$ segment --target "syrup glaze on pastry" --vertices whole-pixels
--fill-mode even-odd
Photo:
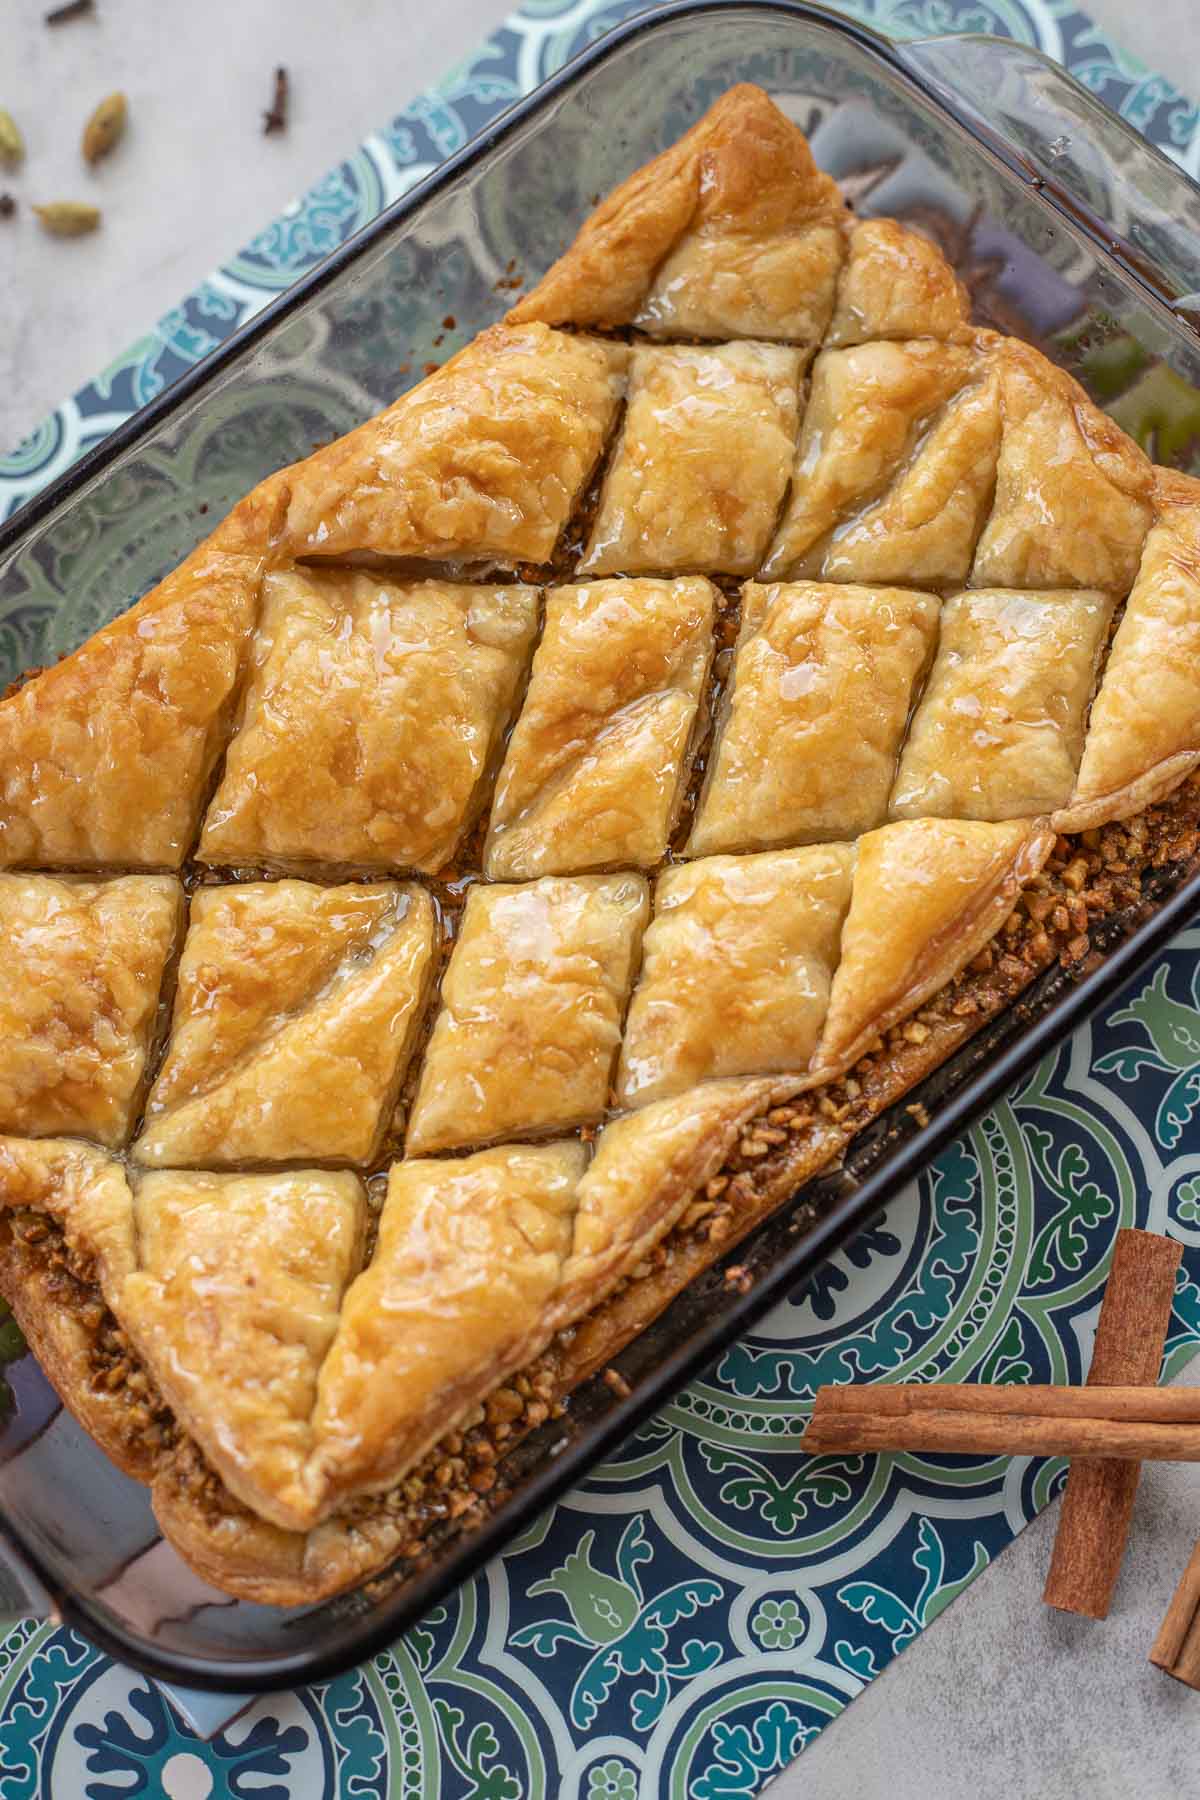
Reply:
[[[1171,795],[1200,759],[1200,483],[1154,468],[1065,374],[1025,345],[969,325],[963,285],[913,225],[853,217],[796,128],[758,89],[741,87],[601,205],[564,256],[510,314],[382,414],[256,489],[173,575],[89,643],[0,702],[0,925],[16,979],[1,1003],[0,1282],[67,1404],[122,1466],[149,1483],[163,1528],[204,1577],[249,1598],[296,1603],[338,1590],[483,1507],[502,1403],[526,1428],[665,1304],[680,1283],[828,1161],[1056,956],[1082,960],[1088,920],[1115,914],[1123,878],[1105,867],[1085,894],[1067,878],[1093,847],[1054,833],[1106,828]],[[1169,852],[1151,820],[1145,866]]]

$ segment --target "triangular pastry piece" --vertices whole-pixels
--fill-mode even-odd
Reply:
[[[305,1482],[318,1373],[334,1336],[345,1289],[361,1263],[366,1219],[365,1194],[356,1174],[309,1170],[257,1175],[158,1171],[140,1178],[135,1200],[139,1267],[126,1278],[115,1309],[175,1414],[234,1495],[265,1518],[285,1527],[304,1527],[311,1513]]]
[[[1086,395],[1072,378],[1015,338],[993,338],[1002,391],[1003,427],[993,509],[981,536],[970,575],[971,585],[1018,589],[1084,587],[1124,596],[1133,584],[1151,516],[1155,472],[1144,454]]]
[[[1059,830],[1076,831],[1107,820],[1125,818],[1163,797],[1200,762],[1200,481],[1164,470],[1157,470],[1157,521],[1146,542],[1138,574],[1113,642],[1102,684],[1093,705],[1078,778],[1070,804],[1053,820]]]
[[[392,1165],[374,1258],[347,1293],[336,1338],[321,1373],[313,1424],[315,1445],[310,1478],[315,1507],[325,1513],[342,1495],[389,1485],[488,1392],[523,1363],[548,1334],[547,1318],[571,1244],[577,1185],[586,1155],[581,1144],[569,1142],[493,1149],[455,1160],[415,1160]]]
[[[537,324],[492,327],[392,406],[288,472],[292,496],[285,526],[286,548],[295,557],[429,558],[469,564],[546,563],[550,558],[606,443],[623,388],[627,351],[624,345],[555,332]]]
[[[725,1160],[746,1125],[775,1099],[795,1090],[795,1081],[766,1077],[709,1082],[609,1121],[598,1137],[595,1156],[580,1183],[571,1255],[564,1266],[555,1324],[560,1327],[585,1314],[656,1245]]]
[[[147,1103],[145,1126],[133,1153],[146,1166],[224,1166],[252,1162],[335,1160],[369,1163],[378,1150],[415,1043],[433,963],[435,936],[434,904],[422,887],[389,884],[325,887],[285,880],[201,888],[193,898],[188,936],[182,953],[168,1051]]]
[[[84,868],[104,866],[176,869],[192,848],[210,777],[228,735],[244,657],[257,617],[261,579],[288,490],[274,477],[249,496],[183,564],[142,600],[61,662],[34,677],[0,705],[0,866]]]
[[[905,1017],[946,984],[993,937],[1011,911],[1022,886],[1036,875],[1053,847],[1054,833],[1042,822],[989,823],[925,819],[885,826],[860,839],[851,902],[842,935],[841,958],[834,976],[823,1036],[813,1068],[814,1079],[827,1080],[849,1068],[888,1027]]]
[[[807,344],[819,343],[832,313],[848,215],[835,183],[816,167],[804,136],[759,88],[744,84],[729,90],[681,140],[618,187],[586,221],[570,250],[509,313],[510,320],[611,327],[634,324],[651,335],[687,338],[772,338]]]
[[[809,398],[795,458],[790,497],[763,568],[768,577],[939,585],[965,581],[992,496],[1001,430],[998,383],[987,339],[979,336],[957,345],[926,338],[902,343],[876,342],[822,352],[814,364]]]

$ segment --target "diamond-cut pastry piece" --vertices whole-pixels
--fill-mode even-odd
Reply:
[[[993,339],[993,354],[1001,371],[1004,423],[993,510],[981,536],[970,576],[972,585],[1021,589],[1078,586],[1125,596],[1134,581],[1150,521],[1155,472],[1141,450],[1089,400],[1077,383],[1033,350],[1013,338]]]
[[[838,958],[841,928],[850,898],[854,851],[849,845],[831,845],[739,857],[719,856],[665,871],[656,882],[654,917],[645,934],[641,975],[629,1010],[617,1084],[618,1104],[643,1105],[716,1077],[804,1071],[813,1055],[827,1008],[832,974]]]
[[[790,499],[764,565],[766,575],[941,585],[965,581],[992,495],[1000,437],[999,386],[983,341],[952,345],[926,339],[907,343],[876,342],[842,350],[825,350],[814,364],[809,399],[795,461]]]
[[[641,347],[632,352],[629,403],[600,497],[599,509],[580,570],[584,573],[663,573],[701,571],[749,574],[758,566],[770,538],[791,468],[799,410],[801,352],[781,346],[743,342],[714,347]]]
[[[325,887],[286,880],[199,889],[192,900],[190,929],[183,949],[168,1052],[148,1101],[145,1126],[134,1153],[148,1165],[215,1165],[312,1159],[368,1162],[374,1156],[390,1116],[416,1039],[432,964],[435,929],[432,900],[420,887],[389,884]]]
[[[305,1478],[318,1373],[335,1331],[344,1291],[361,1263],[366,1221],[365,1195],[358,1177],[350,1173],[308,1170],[248,1175],[162,1171],[143,1176],[134,1197],[140,1265],[124,1282],[118,1313],[169,1405],[234,1495],[278,1526],[304,1525],[310,1514]]]
[[[1116,633],[1101,686],[1093,706],[1077,783],[1069,808],[1053,821],[1059,830],[1080,830],[1109,819],[1128,817],[1168,793],[1200,760],[1200,481],[1158,470],[1158,521],[1147,540],[1137,578]]]
[[[510,313],[510,319],[615,326],[633,323],[656,335],[723,338],[762,337],[817,343],[829,321],[848,214],[834,182],[817,169],[803,135],[759,88],[741,84],[723,95],[687,135],[611,193],[588,219],[569,251]]]
[[[410,1161],[392,1166],[373,1259],[347,1294],[336,1338],[322,1371],[314,1417],[314,1486],[324,1510],[344,1489],[357,1492],[390,1484],[489,1391],[524,1362],[546,1335],[547,1313],[571,1247],[576,1190],[586,1154],[578,1142],[492,1149],[460,1159]]]
[[[850,1067],[890,1025],[907,1016],[948,982],[993,937],[1011,911],[1021,887],[1037,873],[1054,845],[1054,833],[1042,824],[1023,821],[1004,823],[920,819],[885,826],[860,840],[850,908],[843,930],[841,959],[834,976],[825,1026],[813,1076],[826,1080]]]
[[[0,937],[6,962],[0,989],[0,1129],[31,1136],[74,1134],[114,1147],[126,1141],[136,1112],[157,1017],[164,972],[175,945],[182,917],[182,890],[170,876],[129,876],[109,880],[10,873],[0,875]]]
[[[938,247],[921,233],[892,219],[878,218],[856,222],[850,231],[848,255],[840,276],[834,313],[824,340],[827,347],[843,347],[884,339],[948,338],[962,331],[969,317],[969,296]]]
[[[1112,599],[1094,590],[1034,591],[968,590],[948,600],[942,610],[939,650],[904,747],[890,809],[893,817],[945,816],[998,821],[1047,813],[1065,804],[1072,791],[1083,745],[1084,720],[1113,607]]]
[[[591,1310],[617,1281],[632,1269],[670,1229],[699,1190],[717,1173],[747,1123],[794,1088],[796,1083],[767,1077],[710,1082],[607,1123],[598,1138],[595,1156],[579,1185],[572,1254],[564,1267],[556,1320],[560,1327]]]
[[[549,591],[545,626],[524,704],[511,738],[496,789],[485,855],[485,870],[490,879],[517,879],[622,864],[653,866],[664,857],[687,771],[686,756],[711,655],[715,589],[703,578],[683,577],[673,580],[606,580]]]
[[[555,332],[540,324],[488,329],[441,369],[382,413],[288,472],[292,492],[284,543],[293,556],[345,557],[353,555],[514,564],[549,560],[608,438],[623,388],[627,347]]]
[[[688,850],[691,856],[851,837],[883,822],[914,689],[932,654],[940,607],[932,596],[900,589],[800,583],[746,586],[743,591],[742,620],[732,680]]]
[[[443,983],[442,1004],[429,1044],[407,1135],[409,1156],[515,1136],[566,1130],[595,1121],[603,1112],[648,905],[647,882],[636,875],[544,879],[521,885],[476,886],[470,890],[460,934]]]
[[[70,657],[37,675],[0,706],[0,865],[83,868],[106,865],[177,869],[194,842],[209,778],[228,735],[238,679],[257,614],[261,574],[272,528],[287,493],[275,479],[252,494],[185,562],[139,603],[90,639]]]
[[[481,800],[482,782],[512,711],[536,628],[538,592],[535,588],[387,582],[371,572],[292,570],[270,575],[240,727],[229,750],[223,777],[207,816],[199,850],[201,861],[303,868],[320,863],[435,871],[451,858]]]

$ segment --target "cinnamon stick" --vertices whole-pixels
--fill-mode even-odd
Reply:
[[[1108,1614],[1127,1536],[1140,1471],[1138,1462],[1112,1459],[1072,1462],[1043,1598],[1048,1605],[1100,1620]],[[1182,1248],[1161,1235],[1126,1228],[1118,1234],[1099,1319],[1092,1360],[1087,1379],[1089,1386],[1157,1384]]]
[[[836,1415],[863,1414],[910,1415],[917,1412],[955,1412],[1084,1420],[1159,1422],[1174,1424],[1200,1423],[1200,1388],[1189,1387],[1017,1385],[1005,1384],[889,1384],[822,1387],[815,1398],[814,1425]]]
[[[812,1419],[801,1443],[809,1452],[857,1453],[899,1449],[981,1455],[1030,1454],[1132,1460],[1200,1461],[1200,1389],[1028,1387],[936,1384],[913,1387],[897,1385],[834,1387],[819,1390]]]
[[[1193,1552],[1150,1653],[1149,1661],[1192,1688],[1200,1689],[1200,1542]]]

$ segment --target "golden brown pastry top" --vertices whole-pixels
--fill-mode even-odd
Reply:
[[[1000,820],[1047,814],[1064,805],[1072,793],[1083,744],[1085,715],[1113,609],[1112,598],[1094,590],[1022,591],[979,589],[956,594],[943,606],[938,654],[909,731],[890,805],[892,817],[938,816]]]
[[[439,870],[452,856],[482,798],[482,783],[512,710],[537,627],[538,589],[528,586],[493,587],[432,581],[397,584],[370,572],[293,569],[269,575],[239,728],[229,749],[221,783],[208,810],[198,853],[204,863],[265,865],[306,870],[322,862],[363,868]]]
[[[343,1493],[389,1484],[478,1400],[524,1360],[543,1329],[572,1240],[576,1190],[585,1159],[582,1145],[569,1142],[493,1149],[450,1161],[410,1161],[392,1166],[374,1258],[350,1289],[331,1351],[322,1371],[313,1421],[315,1443],[312,1485],[323,1509]]]
[[[228,1553],[369,1567],[387,1533],[335,1509],[400,1477],[449,1427],[639,1267],[768,1108],[837,1076],[962,969],[1001,926],[1063,829],[1136,812],[1200,762],[1200,484],[1157,472],[1069,378],[1025,345],[967,326],[964,289],[937,247],[908,225],[852,218],[794,126],[757,89],[741,88],[599,208],[574,247],[515,311],[373,421],[261,485],[177,572],[81,650],[0,704],[0,929],[11,964],[0,1000],[0,1131],[0,1205],[51,1213],[83,1258],[198,1456],[242,1503],[187,1513],[218,1574]],[[96,1418],[84,1314],[46,1342],[82,1418]],[[374,1258],[360,1274],[368,1173],[388,1185]],[[129,1169],[82,1139],[126,1149]]]
[[[158,1016],[164,974],[181,926],[183,898],[178,881],[168,876],[129,876],[106,880],[9,872],[0,874],[0,939],[5,959],[0,988],[0,1130],[34,1136],[73,1134],[115,1147],[125,1142],[134,1121]]]
[[[311,1171],[248,1175],[162,1171],[141,1177],[134,1200],[140,1265],[125,1280],[116,1310],[175,1413],[235,1496],[283,1527],[306,1522],[310,1511],[304,1484],[318,1374],[335,1332],[344,1290],[361,1262],[366,1219],[362,1183],[350,1172]]]
[[[584,574],[705,572],[750,574],[759,566],[776,520],[791,465],[799,408],[800,351],[776,345],[741,342],[711,347],[639,347],[632,352],[629,399],[622,427],[603,484],[598,511],[579,571]]]
[[[745,585],[737,650],[687,853],[696,855],[852,837],[883,822],[910,707],[936,643],[940,607],[933,596],[915,591],[817,583]]]
[[[1077,784],[1069,806],[1055,823],[1062,829],[1082,829],[1107,819],[1126,817],[1165,794],[1200,761],[1200,480],[1159,470],[1156,485],[1157,521],[1145,544],[1138,575],[1115,636],[1102,683],[1091,712]]]
[[[561,1132],[598,1120],[604,1112],[625,1009],[648,908],[647,882],[635,875],[548,877],[522,885],[473,886],[442,989],[441,1004],[426,1055],[405,1142],[409,1156],[533,1133]]]
[[[386,1130],[416,1040],[432,968],[436,930],[432,900],[421,887],[394,883],[327,887],[286,880],[199,889],[192,902],[189,930],[182,953],[169,1044],[146,1107],[146,1122],[133,1154],[147,1166],[214,1166],[317,1159],[370,1163]]]
[[[332,558],[372,553],[393,558],[421,557],[502,565],[549,560],[605,444],[623,388],[627,353],[623,345],[554,332],[540,324],[492,327],[394,405],[288,472],[291,493],[282,546],[290,555]]]
[[[854,852],[850,845],[839,844],[742,856],[716,856],[664,871],[655,884],[655,913],[645,937],[641,975],[628,1014],[616,1091],[620,1106],[641,1105],[715,1077],[804,1070],[810,1063],[824,1020],[844,915],[850,899]]]
[[[256,621],[260,578],[287,491],[276,478],[255,492],[161,585],[77,650],[0,703],[0,865],[51,868],[122,866],[177,869],[194,843],[210,774],[224,745],[241,668]]]
[[[485,874],[494,881],[618,865],[656,866],[666,851],[688,771],[687,755],[711,658],[715,589],[705,578],[683,577],[673,580],[604,580],[552,589],[547,595],[545,624],[529,685],[494,793],[484,860]]]
[[[795,338],[805,343],[819,340],[830,316],[847,212],[834,183],[816,167],[804,136],[757,87],[745,83],[728,91],[681,140],[618,187],[587,220],[569,251],[507,315],[512,323],[532,320],[609,327],[633,323],[682,336]]]

